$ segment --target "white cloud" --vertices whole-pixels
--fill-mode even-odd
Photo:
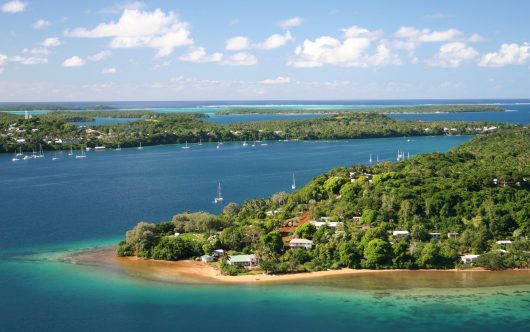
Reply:
[[[395,32],[394,36],[398,38],[405,39],[416,42],[420,43],[429,42],[445,42],[458,40],[462,38],[463,34],[460,30],[454,29],[449,29],[441,31],[432,31],[429,29],[425,29],[419,30],[414,27],[407,27],[403,26]]]
[[[262,42],[255,45],[255,47],[259,49],[268,50],[278,48],[284,46],[287,42],[292,40],[293,39],[289,31],[286,32],[286,33],[282,35],[278,34],[274,34],[270,36],[265,40]]]
[[[273,79],[267,79],[260,81],[258,83],[270,85],[285,84],[291,83],[291,77],[279,76],[277,78]]]
[[[49,50],[45,48],[35,48],[29,49],[25,48],[27,49],[23,49],[21,55],[17,55],[9,58],[9,61],[25,65],[29,65],[42,64],[49,62],[48,61]]]
[[[477,58],[479,55],[479,53],[471,47],[469,47],[465,44],[460,42],[454,42],[441,45],[439,51],[435,56],[428,60],[427,59],[427,64],[431,66],[449,68],[458,68],[461,64],[463,62]]]
[[[224,65],[235,66],[248,66],[255,65],[257,62],[257,58],[254,56],[250,54],[243,52],[239,52],[227,58],[223,62]]]
[[[85,65],[85,60],[84,60],[78,56],[74,56],[65,60],[62,65],[64,67],[81,67]]]
[[[297,17],[294,17],[278,22],[278,26],[282,27],[281,28],[286,30],[292,28],[292,27],[296,27],[301,25],[303,21],[302,20],[300,17],[296,16]]]
[[[101,23],[92,29],[78,28],[71,30],[66,30],[65,35],[70,37],[85,38],[111,38],[110,48],[134,48],[147,47],[157,49],[158,51],[157,55],[161,57],[169,56],[173,51],[174,48],[193,44],[193,40],[190,37],[189,23],[180,20],[175,13],[171,12],[166,13],[159,9],[157,9],[151,12],[134,9],[125,9],[117,22]]]
[[[476,34],[472,34],[468,39],[469,42],[474,42],[472,43],[480,42],[484,41],[484,36],[483,38],[480,34],[474,33]]]
[[[218,62],[222,60],[223,54],[221,53],[214,53],[208,56],[204,47],[192,47],[187,54],[180,56],[178,59],[182,61],[202,63],[205,62]]]
[[[234,36],[236,37],[229,38],[225,43],[225,48],[226,50],[235,51],[239,51],[247,49],[250,47],[250,41],[247,37],[241,36]]]
[[[363,68],[390,65],[398,65],[402,63],[397,55],[392,53],[385,40],[379,40],[374,51],[370,53],[374,39],[381,35],[381,32],[376,32],[356,27],[343,30],[344,34],[343,41],[327,36],[323,36],[319,37],[313,41],[309,40],[305,40],[302,45],[296,46],[295,53],[289,60],[288,65],[299,68],[320,67],[327,64],[345,67]]]
[[[117,71],[116,68],[112,67],[110,68],[105,68],[102,70],[102,74],[108,74],[113,75],[111,74],[116,74]]]
[[[104,50],[89,56],[88,57],[89,60],[92,61],[96,62],[101,61],[107,58],[111,55],[111,52],[107,50]]]
[[[483,56],[479,62],[479,65],[485,67],[500,67],[510,65],[518,65],[526,63],[530,58],[530,44],[526,43],[519,45],[515,43],[510,44],[502,44],[500,48],[497,52],[488,53]]]
[[[55,37],[51,37],[44,39],[40,44],[41,46],[46,47],[53,47],[60,46],[61,44],[61,42],[59,38]]]
[[[122,12],[123,10],[127,9],[136,10],[140,10],[146,8],[147,6],[144,2],[138,1],[133,1],[131,2],[122,2],[109,7],[104,8],[99,10],[98,13],[101,14],[118,14]]]
[[[27,5],[27,3],[17,0],[12,0],[14,1],[10,1],[6,2],[0,6],[0,11],[1,11],[5,13],[18,13],[22,12],[26,9]]]
[[[51,25],[51,22],[43,19],[40,19],[38,20],[32,24],[32,27],[35,29],[40,29],[45,28]]]
[[[2,54],[0,54],[0,72],[1,74],[4,70],[4,66],[6,63],[8,59],[8,57],[6,55]]]

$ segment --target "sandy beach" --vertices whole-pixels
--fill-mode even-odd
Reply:
[[[114,248],[107,247],[79,252],[65,256],[60,260],[66,263],[102,267],[124,273],[128,275],[148,280],[181,283],[212,283],[233,284],[283,282],[298,281],[331,277],[336,276],[372,274],[382,274],[419,271],[424,273],[478,272],[491,272],[483,269],[449,270],[386,270],[346,269],[278,275],[255,274],[235,276],[223,276],[216,267],[203,262],[190,260],[176,261],[146,260],[134,257],[115,257]]]

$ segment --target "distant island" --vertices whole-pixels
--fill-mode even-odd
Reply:
[[[486,112],[498,112],[505,111],[504,107],[497,105],[467,104],[460,104],[458,105],[425,105],[411,106],[409,105],[400,107],[398,106],[376,108],[354,109],[299,109],[265,108],[236,108],[216,113],[218,115],[251,114],[283,114],[287,113],[298,114],[338,114],[354,112],[366,112],[384,114],[423,114],[446,113]]]
[[[385,137],[477,134],[498,129],[516,127],[511,124],[484,122],[438,121],[409,121],[392,118],[380,113],[371,111],[362,112],[356,111],[344,112],[324,117],[302,120],[284,120],[237,123],[220,125],[203,121],[209,115],[190,113],[159,113],[147,111],[110,111],[70,112],[51,112],[47,114],[19,115],[0,112],[0,152],[30,151],[42,148],[44,150],[62,150],[101,147],[133,147],[153,145],[210,142],[272,140],[308,140],[370,138]],[[81,127],[73,123],[81,121],[93,122],[96,117],[115,118],[135,118],[139,120],[126,123]],[[437,106],[439,110],[452,110],[455,106]],[[425,109],[421,105],[418,110]],[[417,107],[409,107],[413,111]]]
[[[172,220],[156,224],[141,222],[128,232],[115,251],[118,256],[145,259],[174,261],[196,259],[216,267],[223,275],[252,274],[281,274],[344,269],[445,269],[479,267],[493,270],[530,267],[530,134],[528,128],[512,128],[479,135],[468,142],[445,153],[428,153],[398,162],[382,162],[372,166],[358,165],[336,168],[315,178],[305,186],[291,193],[280,192],[267,199],[250,199],[241,204],[229,203],[219,216],[203,212],[187,212],[175,215]]]

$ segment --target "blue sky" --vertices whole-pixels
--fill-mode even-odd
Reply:
[[[527,98],[530,85],[530,3],[523,1],[401,1],[261,1],[89,1],[64,1],[0,0],[0,101],[185,100],[288,99],[359,99],[459,98]]]

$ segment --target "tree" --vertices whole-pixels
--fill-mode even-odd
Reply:
[[[312,239],[314,235],[317,230],[315,225],[311,223],[305,223],[297,228],[296,231],[296,235],[302,238],[308,239]]]
[[[420,255],[417,260],[418,266],[425,268],[435,268],[443,266],[443,260],[440,254],[440,248],[438,244],[432,243],[427,243],[423,248]]]
[[[409,243],[405,240],[398,240],[392,244],[391,249],[392,247],[392,267],[400,269],[409,269],[413,267],[413,259],[409,252]]]
[[[338,247],[338,253],[341,265],[351,268],[356,268],[360,267],[360,264],[362,256],[362,251],[358,245],[355,241],[342,241]]]
[[[390,249],[389,243],[383,240],[379,239],[374,239],[369,242],[364,249],[364,259],[363,263],[366,268],[382,268],[386,266],[390,260]]]
[[[418,241],[426,241],[430,238],[429,233],[425,227],[421,224],[414,224],[411,229],[411,238]]]
[[[243,246],[242,237],[242,233],[241,228],[236,226],[225,228],[225,229],[221,231],[219,238],[224,248],[234,250],[240,250]]]
[[[271,232],[261,237],[260,242],[261,246],[268,248],[271,252],[278,254],[283,250],[283,246],[284,246],[280,233],[275,231],[276,232]]]

